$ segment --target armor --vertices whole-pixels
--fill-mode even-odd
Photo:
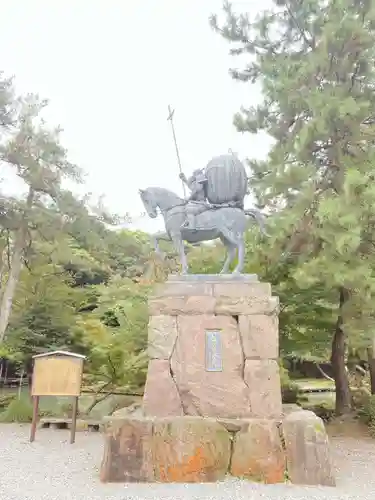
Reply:
[[[207,180],[204,173],[202,169],[199,169],[194,171],[191,177],[186,182],[191,192],[189,199],[190,201],[205,202],[206,200],[205,184]]]
[[[193,173],[187,180],[185,174],[181,174],[180,177],[190,190],[190,195],[187,201],[190,202],[186,211],[186,219],[182,226],[184,228],[188,228],[195,231],[195,217],[207,209],[208,205],[206,201],[206,189],[205,191],[206,178],[203,169],[196,169]]]

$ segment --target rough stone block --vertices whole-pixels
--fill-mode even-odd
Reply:
[[[242,315],[258,314],[272,315],[278,313],[278,306],[279,302],[278,297],[273,296],[271,297],[235,297],[221,296],[216,298],[216,304],[214,308],[214,313],[219,315],[233,315],[231,316]]]
[[[162,482],[211,482],[223,479],[228,471],[231,449],[230,435],[222,426],[213,420],[190,417],[184,417],[177,419],[169,419],[154,422],[153,449],[153,460],[156,480]]]
[[[275,315],[257,315],[239,315],[239,326],[245,357],[249,359],[277,359],[279,356],[279,344],[278,321],[278,317]]]
[[[177,321],[176,316],[158,315],[156,316],[150,316],[148,328],[148,354],[150,358],[161,359],[169,359],[176,341],[177,335]]]
[[[145,420],[127,418],[127,419],[120,420],[106,426],[104,454],[101,466],[100,476],[101,482],[150,482],[154,481],[154,473],[151,449],[152,433],[152,422]]]
[[[282,414],[282,404],[280,378],[280,373],[278,363],[273,360],[245,360],[245,370],[244,375],[245,381],[249,389],[249,396],[252,416],[258,418],[269,418],[280,419]]]
[[[184,414],[179,394],[175,383],[171,375],[169,360],[160,360],[154,359],[149,362],[146,382],[144,391],[143,404],[143,411],[146,416],[164,417],[177,416],[181,416]]]
[[[283,417],[285,417],[291,413],[293,412],[300,411],[301,411],[301,406],[297,405],[299,404],[290,403],[286,403],[282,405],[282,406]]]
[[[285,443],[287,459],[288,474],[291,482],[295,484],[314,485],[335,486],[335,479],[331,462],[329,444],[327,434],[322,420],[310,411],[301,410],[290,413],[283,422],[282,426]]]
[[[246,428],[241,429],[234,437],[233,450],[231,462],[231,474],[238,477],[263,482],[268,484],[285,482],[285,478],[286,466],[285,453],[283,449],[277,422],[272,420],[251,420]]]
[[[231,452],[231,440],[230,435],[223,426],[212,419],[188,417],[180,417],[160,419],[135,418],[125,417],[125,418],[108,420],[105,430],[105,449],[101,467],[100,477],[102,482],[205,482],[222,480],[228,471]]]
[[[176,296],[155,298],[149,299],[149,313],[151,316],[158,315],[166,315],[177,316],[183,314],[189,314],[193,315],[202,314],[213,314],[215,309],[216,299],[212,296],[204,295],[206,296]]]
[[[215,283],[213,286],[213,295],[216,297],[232,297],[236,298],[243,297],[253,298],[264,297],[271,297],[271,285],[267,283],[251,282],[245,283],[237,282],[230,282],[226,283],[224,282],[222,283]]]
[[[187,274],[183,275],[179,274],[175,274],[169,275],[167,283],[183,282],[184,283],[219,283],[234,282],[239,283],[258,282],[258,276],[255,274],[234,274],[229,273],[225,274]]]
[[[180,296],[202,296],[206,295],[213,296],[213,284],[205,282],[198,282],[180,281],[168,282],[156,286],[153,293],[153,298],[161,297]]]
[[[249,422],[249,418],[221,418],[219,417],[215,420],[224,427],[227,431],[232,432],[232,433],[237,432],[242,429],[247,429]]]
[[[171,366],[173,377],[177,385],[184,409],[185,414],[211,417],[238,418],[250,416],[250,408],[247,385],[243,379],[244,359],[237,323],[234,318],[223,316],[206,315],[192,316],[183,315],[178,317],[178,329],[179,333],[171,360]],[[206,330],[220,330],[221,346],[222,371],[211,372],[206,370]]]

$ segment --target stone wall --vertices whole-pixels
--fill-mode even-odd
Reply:
[[[171,276],[166,284],[161,285],[149,302],[150,315],[148,352],[150,357],[143,409],[146,416],[167,417],[184,415],[229,418],[280,418],[282,410],[279,369],[277,361],[278,355],[278,298],[272,296],[270,284],[258,282],[256,276],[243,276],[192,275],[185,277]]]

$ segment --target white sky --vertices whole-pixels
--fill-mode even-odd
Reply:
[[[270,141],[265,137],[238,134],[232,124],[233,115],[242,105],[255,104],[260,96],[254,87],[232,81],[227,70],[236,63],[228,54],[229,44],[212,31],[208,23],[209,14],[220,11],[223,0],[80,0],[30,0],[19,2],[4,0],[1,6],[0,27],[1,69],[16,76],[17,87],[22,92],[37,92],[51,101],[48,117],[52,124],[62,124],[66,143],[72,157],[88,174],[85,190],[105,195],[107,207],[120,213],[129,212],[136,216],[144,210],[138,196],[138,189],[158,185],[182,193],[170,124],[166,119],[168,103],[175,108],[175,125],[183,168],[187,174],[196,168],[204,166],[214,155],[227,153],[229,147],[239,153],[240,157],[265,157]],[[270,5],[270,0],[234,1],[237,7],[248,10],[253,14]],[[160,229],[160,221],[149,220],[136,223],[146,230]]]

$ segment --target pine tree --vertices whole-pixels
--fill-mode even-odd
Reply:
[[[282,257],[298,263],[295,278],[302,284],[323,286],[337,296],[337,318],[332,341],[332,357],[336,386],[336,410],[339,415],[350,411],[351,401],[345,366],[345,354],[347,342],[363,341],[374,324],[373,309],[375,290],[374,258],[375,242],[375,151],[374,147],[375,129],[375,3],[370,0],[277,0],[273,9],[262,13],[254,22],[245,14],[235,14],[229,4],[224,5],[226,20],[221,27],[216,16],[212,16],[212,26],[224,37],[235,45],[231,52],[248,60],[245,68],[230,71],[235,80],[260,84],[264,101],[259,105],[242,111],[234,117],[238,131],[254,133],[265,131],[275,140],[267,161],[250,163],[253,174],[251,182],[260,204],[273,212],[274,236],[270,243],[275,260]]]
[[[48,127],[42,118],[41,113],[47,102],[31,94],[13,101],[14,107],[17,111],[17,115],[0,148],[0,160],[8,165],[24,183],[27,190],[25,199],[13,200],[13,211],[9,209],[9,200],[4,213],[12,215],[11,220],[13,224],[12,246],[9,270],[6,282],[3,286],[0,305],[0,344],[3,340],[9,321],[14,296],[25,258],[25,253],[31,242],[32,227],[35,231],[35,217],[40,219],[41,212],[46,212],[48,200],[52,200],[57,206],[63,193],[62,188],[62,181],[68,179],[76,181],[80,180],[81,173],[79,168],[67,160],[67,152],[60,142],[61,130]],[[2,218],[0,205],[0,223],[4,223],[4,215]]]

